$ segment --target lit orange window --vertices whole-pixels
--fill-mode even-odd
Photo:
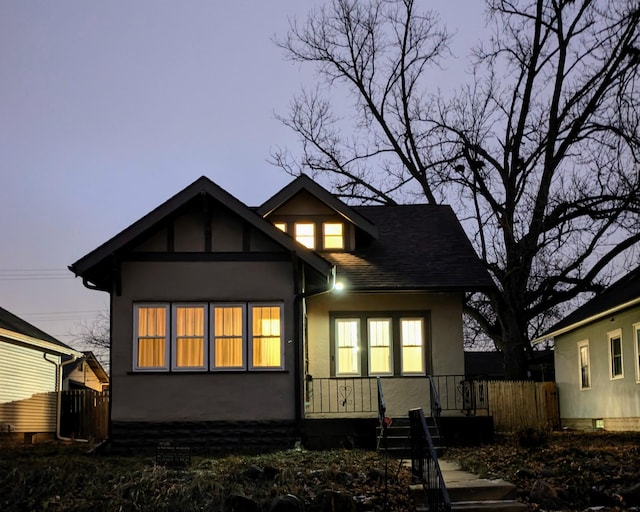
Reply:
[[[251,306],[252,326],[252,337],[251,341],[252,359],[252,366],[263,368],[282,368],[282,351],[283,347],[281,331],[281,325],[282,311],[281,306]]]
[[[167,325],[167,306],[137,306],[135,319],[136,323],[136,348],[135,360],[136,368],[141,369],[168,369],[167,360],[168,348]]]
[[[323,245],[324,249],[344,249],[343,225],[342,223],[323,223]]]
[[[175,362],[173,367],[176,369],[206,369],[205,352],[205,305],[191,305],[187,306],[174,306],[174,313],[175,345]]]
[[[216,368],[240,368],[244,367],[243,349],[244,343],[243,329],[244,323],[244,306],[229,305],[230,306],[214,306],[213,323],[214,321],[213,352],[213,366]]]
[[[273,224],[275,225],[274,226],[284,232],[287,232],[287,224],[283,222],[277,222]]]
[[[315,249],[315,225],[312,223],[295,223],[295,239],[300,243],[306,247],[310,249]]]

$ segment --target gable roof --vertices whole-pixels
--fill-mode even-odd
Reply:
[[[105,384],[109,384],[109,377],[105,370],[92,351],[83,351],[82,353],[84,357],[77,359],[74,363],[64,366],[63,373],[64,378],[67,378],[75,369],[79,367],[82,362],[86,362],[101,383]]]
[[[189,201],[201,195],[207,195],[219,202],[231,210],[243,220],[275,241],[289,251],[296,253],[300,259],[324,275],[329,275],[332,270],[330,263],[315,253],[303,247],[263,218],[239,200],[224,190],[206,177],[202,176],[184,189],[100,246],[68,267],[77,276],[82,276],[87,281],[95,280],[94,270],[108,262],[111,255],[122,250],[138,239],[145,233],[160,223]]]
[[[303,173],[257,208],[257,213],[263,217],[267,216],[277,208],[289,200],[295,195],[303,190],[307,191],[338,213],[351,223],[364,231],[374,238],[378,236],[376,225],[366,218],[353,207],[349,206]]]
[[[77,357],[82,355],[72,348],[5,309],[0,306],[0,337],[7,338],[22,343],[34,346],[53,353],[73,355]]]
[[[627,308],[640,303],[640,265],[614,283],[553,326],[541,336],[532,342],[539,342],[559,335]]]
[[[494,283],[475,251],[450,206],[419,204],[392,206],[353,206],[353,210],[373,222],[378,227],[378,238],[350,253],[343,252],[323,253],[325,258],[336,265],[338,279],[347,281],[346,285],[351,290],[373,291],[394,290],[469,291],[487,290],[494,287]]]

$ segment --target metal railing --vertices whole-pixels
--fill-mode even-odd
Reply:
[[[308,378],[306,382],[305,407],[307,413],[370,413],[379,411],[378,392],[376,378]]]
[[[420,407],[419,409],[410,409],[409,414],[412,473],[422,484],[429,511],[443,511],[447,512],[451,510],[451,504],[442,473],[438,461],[436,452],[423,411]]]
[[[457,411],[462,412],[468,415],[475,415],[480,411],[488,411],[489,407],[487,388],[487,382],[479,379],[467,378],[463,375],[429,375],[431,395],[431,414],[435,417],[442,411]],[[438,414],[434,414],[434,397],[436,400],[435,405]]]

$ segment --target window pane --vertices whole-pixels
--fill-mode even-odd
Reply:
[[[612,377],[622,376],[623,372],[622,363],[622,355],[621,338],[618,336],[611,338],[610,342],[611,350],[611,373]]]
[[[166,367],[166,357],[167,339],[166,335],[167,315],[167,308],[163,306],[159,307],[137,307],[137,348],[136,365],[140,368],[162,368]]]
[[[243,342],[244,308],[241,306],[215,306],[213,322],[214,328],[213,358],[215,367],[240,368],[244,367],[243,348]]]
[[[387,374],[391,372],[391,321],[388,319],[369,319],[368,324],[369,352],[369,360],[370,374]]]
[[[581,384],[581,388],[585,389],[590,387],[590,380],[589,357],[589,350],[588,345],[583,345],[579,347],[580,367]]]
[[[315,249],[315,224],[311,223],[295,223],[295,239],[300,243],[306,247],[310,249]]]
[[[256,367],[282,367],[281,313],[281,306],[252,306],[252,364]]]
[[[205,329],[205,306],[175,306],[175,363],[177,368],[194,367],[202,368],[205,364],[205,339],[204,335]]]
[[[402,373],[425,373],[424,362],[424,336],[423,319],[400,319],[401,326],[402,362]]]
[[[286,230],[287,226],[286,223],[279,222],[275,222],[277,223],[274,223],[274,226],[284,232],[288,231]]]
[[[336,346],[337,344],[336,355],[337,359],[336,370],[337,374],[354,374],[358,375],[360,373],[359,358],[359,339],[360,323],[358,319],[336,319],[335,323],[336,337]]]
[[[323,241],[325,249],[344,249],[343,232],[343,223],[323,223],[323,231],[324,239]]]

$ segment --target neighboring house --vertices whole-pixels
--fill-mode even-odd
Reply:
[[[25,441],[36,441],[40,437],[50,437],[56,434],[59,426],[58,393],[61,388],[63,359],[71,360],[82,357],[80,353],[8,311],[0,307],[0,431],[13,436],[17,434],[24,437]]]
[[[78,390],[89,389],[100,392],[105,391],[109,384],[109,377],[93,352],[89,351],[83,351],[83,358],[74,360],[71,364],[65,365],[63,374],[63,390]]]
[[[640,430],[640,266],[596,296],[555,325],[543,336],[533,342],[553,338],[555,346],[555,373],[559,392],[561,420],[563,427],[586,429],[601,428],[608,430]]]
[[[307,177],[302,175],[259,207],[251,209],[203,176],[166,202],[69,267],[90,288],[111,293],[111,432],[114,445],[152,444],[161,439],[186,440],[192,444],[221,445],[228,449],[262,445],[291,446],[294,440],[308,435],[312,421],[340,420],[354,430],[359,420],[370,423],[377,413],[376,377],[381,377],[389,416],[407,416],[408,408],[430,406],[427,375],[464,374],[462,307],[464,293],[486,289],[493,285],[449,206],[423,205],[350,207]]]

